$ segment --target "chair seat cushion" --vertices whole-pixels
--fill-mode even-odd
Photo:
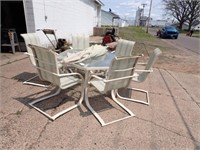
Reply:
[[[69,87],[77,84],[81,82],[81,79],[77,78],[73,76],[70,76],[66,77],[60,78],[60,87],[61,89],[65,89]]]

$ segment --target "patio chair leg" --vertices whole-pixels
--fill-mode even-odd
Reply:
[[[32,82],[28,82],[35,78],[39,76],[37,75],[36,75],[31,78],[23,82],[23,84],[34,85],[34,86],[45,87],[49,87],[51,85],[46,85]]]
[[[142,100],[130,98],[124,97],[119,94],[118,91],[116,92],[118,97],[121,99],[130,101],[140,103],[147,105],[149,105],[150,104],[148,91],[142,90],[143,89],[132,88],[128,88],[129,90],[141,92],[146,94],[146,99],[147,101],[146,102]]]
[[[33,105],[35,104],[42,101],[57,95],[60,93],[61,89],[59,88],[56,92],[52,94],[38,99],[34,101],[29,103],[30,107],[31,106],[38,111],[52,120],[54,120],[60,116],[77,107],[82,103],[83,99],[84,95],[83,97],[83,92],[80,93],[82,93],[78,103],[58,113],[53,116],[51,116],[37,107]]]
[[[114,90],[112,90],[111,93],[114,103],[115,102],[126,111],[126,112],[130,115],[123,118],[118,119],[110,122],[106,123],[104,121],[100,116],[91,106],[89,102],[88,97],[85,96],[85,98],[86,104],[89,109],[92,113],[97,119],[101,124],[103,126],[105,126],[119,121],[130,118],[131,117],[135,116],[132,112],[116,99],[116,94]],[[87,89],[85,89],[87,93],[88,92]],[[85,95],[87,95],[86,93]]]

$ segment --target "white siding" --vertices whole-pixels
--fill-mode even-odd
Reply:
[[[97,26],[97,6],[94,0],[32,0],[33,6],[33,11],[35,27],[35,30],[47,28],[48,29],[55,29],[56,31],[56,36],[60,38],[63,38],[70,39],[72,34],[81,34],[92,35],[93,33],[93,27]],[[40,30],[42,40],[41,40],[43,43],[48,40]],[[47,18],[45,21],[45,16],[47,16]],[[27,23],[28,26],[31,23]]]
[[[113,22],[112,21],[113,16],[107,12],[106,12],[102,10],[101,13],[101,25],[108,25],[112,26]]]
[[[31,0],[25,0],[23,1],[24,7],[25,16],[26,20],[25,18],[27,29],[28,34],[30,32],[35,32],[35,24],[33,10],[33,5]]]
[[[108,26],[106,25],[110,26],[114,25],[115,26],[120,26],[121,25],[120,22],[121,22],[120,19],[114,17],[118,17],[116,16],[118,15],[114,15],[112,12],[108,12],[103,10],[101,12],[101,25],[103,25]],[[113,19],[114,18],[114,21]]]

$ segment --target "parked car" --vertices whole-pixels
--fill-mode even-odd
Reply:
[[[167,26],[165,27],[164,27],[160,30],[158,30],[157,35],[158,36],[161,38],[173,38],[177,39],[179,34],[179,32],[175,27],[171,26]]]

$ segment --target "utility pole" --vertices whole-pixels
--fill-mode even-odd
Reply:
[[[148,33],[148,29],[150,17],[152,5],[152,0],[150,2],[150,6],[148,18],[147,25],[146,33]]]

